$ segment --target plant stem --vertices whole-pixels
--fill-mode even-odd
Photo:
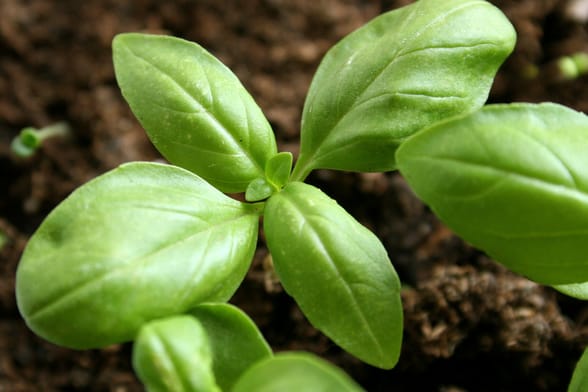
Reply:
[[[298,181],[303,182],[313,169],[310,165],[304,163],[304,156],[300,155],[295,165],[292,173],[290,177],[290,181]]]
[[[71,129],[68,123],[64,122],[59,122],[54,124],[53,124],[38,130],[37,134],[42,141],[55,136],[66,137],[70,135]]]

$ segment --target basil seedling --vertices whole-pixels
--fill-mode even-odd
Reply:
[[[364,391],[341,370],[311,354],[292,352],[273,355],[267,343],[253,322],[241,311],[232,305],[215,303],[206,303],[198,306],[188,314],[151,321],[142,327],[133,348],[133,365],[139,377],[149,392],[184,391],[188,392],[245,391],[274,391],[295,390],[310,391],[325,390],[357,392]]]
[[[225,344],[205,330],[209,319],[202,303],[228,301],[243,279],[255,251],[260,217],[264,216],[264,228],[278,277],[313,325],[354,356],[374,366],[389,369],[397,363],[400,352],[403,322],[399,279],[380,240],[320,189],[302,182],[313,169],[324,168],[359,171],[393,170],[397,167],[396,150],[410,136],[442,120],[469,113],[482,107],[498,67],[514,48],[515,32],[505,16],[491,4],[478,0],[424,0],[382,15],[341,40],[325,57],[312,82],[303,112],[300,155],[294,166],[291,154],[277,151],[275,137],[263,113],[233,73],[200,45],[173,37],[131,33],[118,35],[113,42],[114,67],[122,93],[153,143],[171,164],[127,163],[83,185],[51,212],[30,240],[18,268],[16,287],[18,307],[30,328],[49,341],[71,348],[94,348],[137,339],[135,362],[139,376],[156,390],[184,382],[189,390],[229,388],[216,374],[225,374],[222,380],[234,380],[253,359],[235,369],[216,367],[214,351]],[[293,369],[293,377],[309,367],[308,357],[297,355],[262,360],[250,368],[255,380],[284,366]],[[153,367],[150,361],[163,354],[163,346],[170,348],[182,363],[176,370],[165,364]],[[326,384],[347,390],[358,389],[321,364],[316,374],[331,374]],[[197,363],[202,365],[195,380],[184,372]],[[237,390],[248,390],[252,380],[237,380]],[[224,193],[245,193],[245,203],[229,197]],[[224,325],[223,317],[216,314],[212,324]],[[184,349],[177,339],[194,341]],[[197,322],[185,315],[195,311]]]

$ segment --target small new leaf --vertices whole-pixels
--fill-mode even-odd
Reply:
[[[259,362],[253,366],[239,379],[232,392],[250,392],[254,391],[273,392],[296,391],[304,392],[308,391],[343,392],[359,392],[364,391],[351,378],[338,368],[315,356],[307,353],[283,353]]]
[[[276,271],[286,291],[292,295],[310,322],[343,348],[367,363],[383,368],[391,368],[396,364],[399,355],[402,335],[402,308],[399,291],[400,283],[384,248],[375,235],[359,223],[334,201],[315,187],[303,183],[295,182],[287,185],[267,201],[264,222],[267,243],[272,255]]]
[[[205,330],[195,318],[187,315],[183,315],[150,322],[142,327],[133,347],[133,367],[139,378],[145,386],[148,392],[168,392],[172,391],[193,392],[222,392],[215,382],[212,366],[212,351]]]
[[[513,104],[509,105],[490,105],[470,115],[440,123],[420,132],[403,144],[396,154],[400,170],[415,191],[453,231],[511,269],[541,283],[552,285],[587,282],[588,275],[588,116],[557,104]]]
[[[259,215],[256,206],[241,203],[226,196],[192,173],[174,166],[150,163],[129,163],[89,182],[76,190],[49,215],[29,241],[18,268],[16,279],[16,295],[19,308],[29,327],[39,335],[54,343],[71,348],[96,348],[133,339],[141,326],[147,321],[184,312],[202,302],[211,301],[224,301],[230,298],[241,282],[250,264],[256,244]]]
[[[234,193],[243,192],[253,179],[264,176],[266,161],[276,153],[276,141],[270,126],[260,109],[233,73],[218,60],[197,44],[174,37],[129,33],[116,36],[113,42],[113,56],[116,76],[123,95],[155,146],[170,162],[194,172],[222,191]]]
[[[287,152],[280,152],[274,156],[267,162],[265,170],[267,180],[277,189],[281,189],[289,180],[290,174],[292,167],[293,158],[291,153]]]
[[[245,194],[245,199],[250,202],[255,202],[259,201],[264,200],[271,196],[275,189],[265,178],[257,178],[250,183],[247,188]]]
[[[312,169],[323,168],[357,171],[388,171],[396,168],[394,153],[400,143],[415,132],[442,119],[477,109],[484,104],[497,69],[512,50],[516,39],[514,29],[502,12],[486,1],[474,0],[421,0],[410,5],[379,16],[346,37],[329,51],[323,60],[313,80],[305,103],[302,121],[300,156],[293,173],[293,179],[300,182]]]

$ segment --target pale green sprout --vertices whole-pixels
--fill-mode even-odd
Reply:
[[[13,140],[11,144],[11,148],[15,155],[25,158],[32,156],[42,145],[45,140],[56,137],[68,137],[71,133],[71,129],[68,123],[64,122],[59,122],[39,129],[32,127],[23,128],[19,134]]]

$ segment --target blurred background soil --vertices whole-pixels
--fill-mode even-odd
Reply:
[[[380,13],[412,2],[408,0],[371,1],[363,0],[187,0],[169,1],[147,0],[0,0],[0,230],[8,240],[0,250],[0,391],[142,391],[130,367],[130,350],[127,344],[81,352],[56,347],[34,336],[20,319],[14,300],[14,274],[25,242],[49,211],[76,187],[125,161],[161,159],[121,98],[113,73],[110,43],[115,34],[127,31],[165,33],[196,41],[216,55],[236,73],[261,106],[275,130],[280,149],[297,153],[301,109],[310,80],[323,54],[336,41]],[[368,391],[565,391],[574,365],[588,341],[588,306],[511,273],[456,237],[412,194],[400,176],[394,173],[358,174],[318,170],[308,180],[322,188],[382,239],[406,287],[402,293],[405,312],[405,337],[399,365],[391,371],[375,369],[344,353],[310,325],[273,276],[263,240],[259,246],[250,272],[233,300],[255,320],[275,350],[310,350],[342,367]],[[581,76],[571,81],[562,77],[554,63],[562,56],[588,51],[588,3],[583,0],[494,0],[518,29],[517,49],[500,71],[490,97],[490,102],[555,101],[585,112],[588,108],[588,77]],[[30,159],[16,159],[9,151],[10,142],[23,126],[45,126],[59,121],[67,121],[73,129],[72,138],[48,141],[40,152]]]

